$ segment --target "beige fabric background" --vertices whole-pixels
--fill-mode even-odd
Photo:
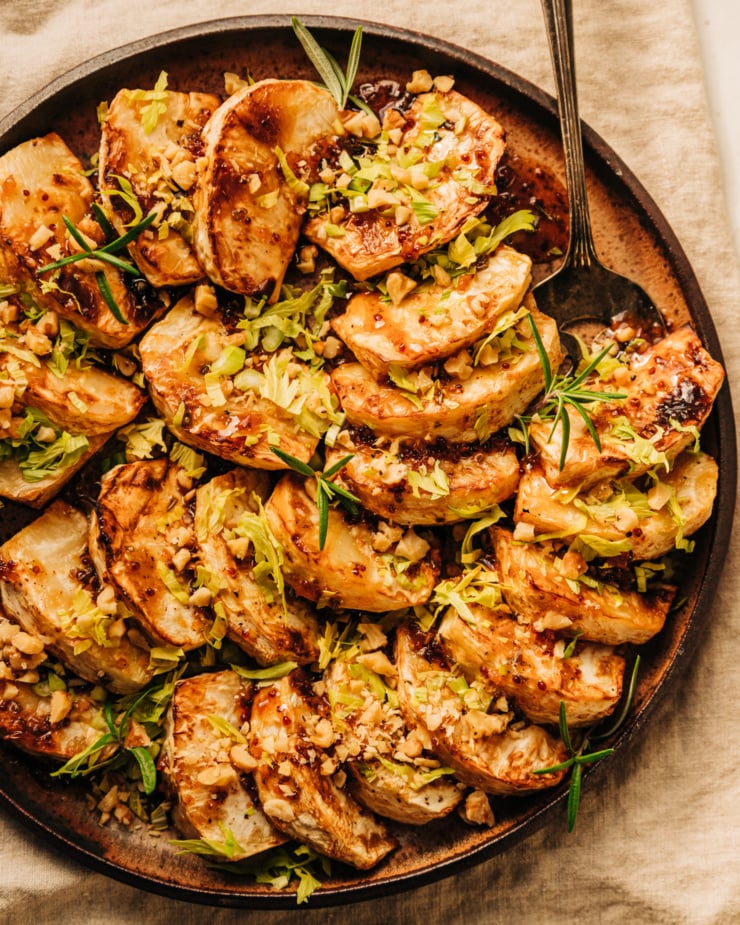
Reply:
[[[554,816],[542,831],[508,853],[458,876],[387,900],[338,909],[268,913],[210,909],[148,895],[93,873],[34,840],[0,809],[0,923],[183,923],[306,923],[435,923],[477,925],[517,922],[556,925],[566,922],[667,925],[727,925],[740,922],[740,759],[737,699],[740,689],[740,554],[733,544],[708,631],[681,684],[661,706],[623,760],[586,793],[575,832],[567,836],[562,819]],[[628,163],[658,203],[693,263],[719,329],[731,382],[740,385],[740,334],[736,322],[740,278],[728,228],[715,146],[705,98],[695,30],[688,0],[575,0],[581,115]],[[93,54],[158,31],[222,16],[265,13],[330,14],[388,23],[433,34],[487,56],[549,90],[553,84],[538,0],[468,0],[454,5],[413,0],[345,0],[284,3],[190,0],[0,0],[0,115],[4,115],[50,79]]]

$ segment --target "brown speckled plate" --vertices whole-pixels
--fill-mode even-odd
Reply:
[[[247,17],[200,24],[149,38],[95,58],[52,83],[0,122],[0,153],[34,135],[56,130],[84,160],[97,148],[96,105],[123,87],[150,87],[165,68],[171,89],[222,91],[224,70],[250,74],[256,79],[269,76],[316,78],[285,17]],[[294,908],[295,893],[279,892],[208,868],[201,859],[175,853],[166,836],[154,839],[143,829],[101,828],[85,804],[84,787],[53,782],[44,768],[7,745],[0,747],[0,794],[6,807],[49,841],[50,849],[71,854],[101,872],[144,889],[190,901],[219,906]],[[712,354],[722,360],[717,335],[698,284],[679,243],[645,190],[604,141],[585,128],[585,145],[597,250],[609,265],[635,278],[648,290],[671,324],[691,321]],[[432,74],[455,74],[456,87],[495,113],[506,129],[510,153],[562,176],[559,136],[553,99],[499,66],[439,40],[366,22],[360,79],[397,78],[403,82],[414,68],[426,67]],[[719,460],[719,494],[714,516],[696,537],[696,549],[683,575],[681,593],[687,601],[659,637],[643,648],[643,667],[632,717],[615,743],[617,754],[588,772],[586,786],[597,786],[599,774],[613,772],[622,752],[646,720],[658,697],[677,682],[709,615],[729,539],[736,486],[734,425],[729,390],[724,386],[705,431],[703,446]],[[378,896],[434,881],[503,851],[538,828],[552,812],[564,815],[565,788],[531,798],[495,802],[496,824],[492,829],[474,829],[454,817],[418,830],[398,829],[402,846],[374,871],[363,875],[336,865],[332,876],[311,898],[311,906],[334,905]],[[343,61],[356,23],[324,17],[304,18],[319,40]],[[10,504],[0,511],[0,542],[31,518],[28,513]]]

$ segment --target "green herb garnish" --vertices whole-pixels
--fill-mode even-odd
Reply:
[[[154,222],[157,213],[152,212],[122,235],[117,237],[98,248],[92,248],[67,216],[61,217],[70,235],[82,249],[80,252],[66,256],[42,267],[36,272],[40,274],[53,271],[84,259],[99,260],[127,273],[138,276],[140,271],[129,261],[121,258],[116,255]],[[95,279],[105,302],[115,319],[126,326],[129,322],[124,318],[107,281],[104,273],[101,269],[95,273]],[[107,221],[100,225],[108,236],[113,227]],[[95,215],[102,214],[102,210],[98,210]]]
[[[358,71],[362,39],[362,28],[358,26],[353,35],[346,70],[343,71],[333,55],[327,50],[321,47],[307,28],[294,15],[292,22],[294,32],[311,62],[322,79],[327,90],[331,93],[340,109],[345,109],[348,98],[362,109],[368,108],[350,94]]]
[[[354,457],[352,453],[339,460],[323,472],[313,469],[310,465],[275,447],[271,447],[272,452],[276,455],[292,469],[307,478],[315,478],[317,490],[317,504],[319,515],[319,549],[323,550],[326,540],[328,525],[328,512],[330,503],[336,500],[351,514],[355,516],[358,514],[360,501],[356,496],[332,480],[335,475]]]
[[[613,753],[615,749],[611,747],[589,751],[593,742],[603,741],[614,735],[623,724],[632,706],[641,656],[637,655],[634,664],[623,708],[615,722],[603,733],[586,732],[577,748],[575,745],[568,729],[565,703],[560,701],[559,726],[561,738],[570,756],[567,760],[559,764],[535,770],[534,774],[545,774],[570,769],[570,775],[567,805],[567,831],[571,832],[574,827],[580,802],[583,770],[584,765],[592,764]]]
[[[559,462],[560,471],[564,468],[569,444],[570,430],[570,421],[567,408],[571,407],[580,415],[597,449],[601,452],[601,442],[592,420],[584,406],[594,402],[623,400],[628,396],[624,393],[603,391],[584,388],[583,383],[610,351],[611,345],[605,346],[603,350],[591,358],[581,372],[574,375],[567,374],[563,375],[554,374],[538,330],[530,313],[528,317],[545,379],[544,394],[536,406],[535,411],[541,420],[554,422],[547,441],[551,440],[559,423],[562,429],[561,451]]]
[[[112,702],[107,700],[103,706],[103,714],[108,730],[93,743],[53,772],[51,777],[67,776],[74,778],[88,775],[114,763],[119,764],[129,756],[134,759],[139,769],[143,792],[149,796],[156,789],[157,775],[155,764],[151,753],[148,748],[142,745],[129,747],[124,744],[132,720],[146,698],[155,693],[162,687],[159,683],[146,687],[127,702],[126,698],[117,705],[126,707],[117,722]],[[157,710],[157,720],[163,708],[161,704]],[[105,752],[111,753],[103,758]]]

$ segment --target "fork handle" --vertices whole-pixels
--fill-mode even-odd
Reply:
[[[583,153],[581,124],[578,111],[573,29],[572,0],[541,0],[549,44],[557,93],[558,105],[564,154],[565,170],[570,212],[570,239],[563,265],[576,266],[590,266],[597,258],[593,242],[587,194]]]

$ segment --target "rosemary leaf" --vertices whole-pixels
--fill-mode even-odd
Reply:
[[[577,763],[573,767],[568,794],[567,809],[567,830],[569,833],[573,831],[580,803],[582,784],[582,766]]]
[[[327,538],[329,510],[330,503],[336,499],[350,514],[355,515],[359,512],[360,499],[346,489],[331,480],[353,457],[351,453],[336,462],[324,472],[319,472],[300,460],[273,446],[271,451],[295,471],[307,478],[316,478],[316,500],[319,518],[319,549],[323,550]]]
[[[319,549],[323,550],[325,545],[328,529],[328,510],[329,500],[326,491],[320,488],[317,494],[317,505],[319,516]]]
[[[345,109],[349,98],[367,112],[367,107],[363,104],[359,104],[350,94],[358,72],[362,40],[362,28],[358,26],[353,35],[346,70],[344,71],[330,52],[320,46],[309,30],[294,15],[292,22],[294,32],[311,62],[340,109]]]
[[[130,324],[123,315],[116,301],[103,270],[96,272],[95,276],[98,287],[103,298],[108,308],[119,323],[126,325]]]
[[[97,203],[92,203],[92,209],[93,213],[100,226],[103,231],[107,241],[113,241],[116,237],[116,231],[101,206]]]
[[[271,447],[272,452],[291,468],[298,473],[310,478],[315,475],[315,471],[306,463],[286,452],[276,447]]]
[[[154,792],[156,786],[157,776],[156,768],[153,760],[148,750],[143,746],[135,746],[128,750],[135,759],[140,769],[144,792],[148,795]]]
[[[328,59],[324,51],[307,28],[294,16],[292,20],[293,30],[312,64],[322,79],[327,89],[334,98],[340,107],[346,90],[338,78],[334,68]]]

